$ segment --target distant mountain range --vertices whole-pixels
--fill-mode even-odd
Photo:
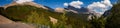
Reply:
[[[80,8],[76,8],[72,6],[68,6],[66,9],[66,10],[70,10],[77,11],[74,13],[85,14],[89,14],[89,12],[90,10],[86,8],[82,7]]]
[[[75,14],[79,14],[81,18],[84,18],[91,19],[92,16],[96,16],[100,17],[100,14],[99,13],[91,12],[91,10],[89,10],[89,9],[84,7],[78,8],[72,7],[74,6],[69,6],[65,8],[58,8],[57,11],[54,11],[57,9],[53,9],[47,6],[41,5],[34,2],[28,2],[21,4],[15,3],[17,2],[12,2],[12,3],[5,6],[3,7],[6,8],[13,6],[17,6],[20,5],[21,6],[28,5],[33,6],[38,8],[42,8],[48,10],[55,12],[57,12],[59,13],[59,11],[64,11],[65,10],[66,11],[70,14],[72,14],[68,12],[70,12],[74,13]]]
[[[69,5],[69,6],[65,8],[67,10],[74,13],[78,14],[84,14],[89,16],[86,18],[91,19],[92,16],[100,17],[102,15],[100,14],[90,10],[87,8],[83,7],[79,8],[75,8],[75,7]],[[83,15],[83,16],[84,16],[85,15]]]
[[[33,2],[29,2],[21,4],[18,4],[15,2],[12,3],[7,5],[3,7],[0,7],[0,14],[6,17],[11,20],[16,21],[20,21],[25,22],[25,21],[29,22],[28,19],[30,19],[36,21],[36,20],[41,24],[47,25],[51,24],[49,16],[50,17],[51,17],[59,21],[59,23],[64,23],[65,21],[65,25],[70,25],[74,27],[75,28],[80,27],[78,28],[83,28],[84,25],[82,25],[87,23],[85,22],[92,20],[94,16],[99,17],[101,16],[99,13],[91,12],[92,11],[87,8],[83,7],[79,8],[74,8],[76,7],[69,6],[65,8],[59,8],[59,7],[55,9],[50,8],[50,7],[38,4]],[[105,16],[109,15],[110,10],[107,11],[102,15]],[[90,26],[92,25],[87,25]]]

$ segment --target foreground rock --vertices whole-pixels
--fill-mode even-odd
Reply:
[[[0,24],[7,24],[12,23],[14,22],[6,18],[1,15],[0,16]]]
[[[17,22],[12,21],[0,15],[0,28],[34,28],[34,26],[23,23]]]

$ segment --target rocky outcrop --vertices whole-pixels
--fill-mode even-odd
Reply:
[[[14,22],[0,15],[0,24],[7,24],[12,23]]]
[[[34,26],[23,23],[17,22],[15,22],[6,18],[1,15],[0,16],[0,28],[36,28]]]
[[[50,16],[49,15],[50,21],[54,24],[55,24],[59,21],[58,20]]]
[[[21,23],[8,23],[6,24],[0,24],[0,28],[34,28],[34,27],[27,24]]]

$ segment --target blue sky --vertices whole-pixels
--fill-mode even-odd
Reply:
[[[62,4],[66,2],[69,3],[73,1],[78,1],[76,0],[35,0],[33,1],[39,4],[47,6],[52,8],[61,7],[63,8],[65,6]],[[89,6],[87,5],[94,3],[92,2],[104,1],[102,0],[79,0],[81,1],[85,4],[81,6],[84,7]],[[0,0],[0,6],[3,6],[12,2],[12,0]],[[110,0],[113,5],[116,1],[117,0]]]
[[[52,8],[60,7],[64,7],[63,4],[64,3],[66,2],[69,3],[73,1],[78,1],[76,0],[35,0],[34,2],[44,5],[48,6]],[[79,0],[85,3],[84,4],[84,5],[81,6],[85,7],[94,2],[100,1],[104,1],[102,0]],[[114,4],[116,1],[117,0],[109,0]]]

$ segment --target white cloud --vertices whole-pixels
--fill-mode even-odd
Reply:
[[[69,3],[64,3],[64,6],[68,6],[68,5],[72,6],[76,8],[81,8],[81,5],[83,5],[83,2],[79,1],[73,1]]]
[[[109,1],[111,0],[105,0],[100,2],[104,4],[107,6],[112,6],[111,2]]]
[[[68,3],[64,3],[64,6],[68,6]]]
[[[111,7],[112,7],[112,5],[110,1],[108,0],[103,0],[105,1],[97,2],[93,2],[92,4],[88,5],[88,7],[87,8],[92,10],[90,11],[94,11],[94,12],[102,14]],[[100,12],[98,12],[99,9]]]
[[[79,6],[83,4],[83,2],[79,1],[72,1],[70,4],[70,6],[72,6],[76,8],[81,8],[81,6]]]
[[[25,2],[31,2],[35,0],[14,0],[18,3],[21,4]]]

